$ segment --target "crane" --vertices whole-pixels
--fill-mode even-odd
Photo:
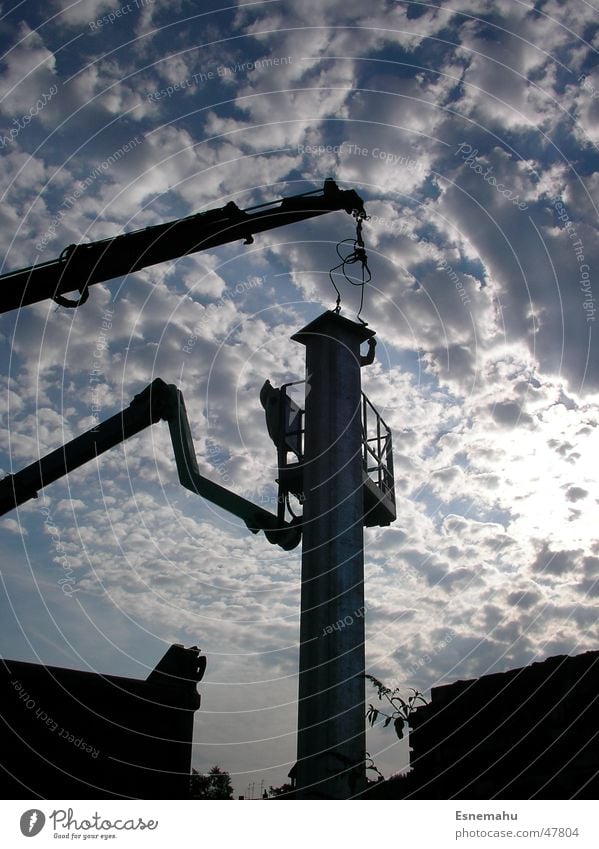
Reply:
[[[254,234],[338,210],[344,210],[360,221],[366,218],[363,201],[354,190],[340,190],[334,180],[328,178],[321,189],[265,203],[242,210],[233,201],[219,208],[98,241],[70,245],[63,250],[58,258],[0,275],[0,314],[48,299],[64,307],[77,308],[88,300],[90,286],[135,272],[149,266],[242,239],[245,244],[252,244]],[[79,291],[79,299],[65,298],[64,293]]]

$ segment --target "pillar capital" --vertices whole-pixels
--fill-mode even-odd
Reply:
[[[362,323],[352,321],[331,310],[323,313],[291,337],[291,339],[305,345],[309,342],[311,337],[318,336],[326,336],[337,339],[350,337],[360,344],[376,336],[375,332]]]

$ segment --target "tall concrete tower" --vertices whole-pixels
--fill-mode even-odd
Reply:
[[[364,573],[363,534],[364,515],[364,479],[360,345],[374,337],[374,332],[333,312],[325,312],[291,338],[306,346],[305,438],[303,464],[303,531],[299,682],[297,788],[303,798],[350,798],[365,787]]]

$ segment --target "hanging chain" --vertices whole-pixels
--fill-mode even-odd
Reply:
[[[341,293],[334,280],[333,275],[335,271],[341,270],[347,282],[354,286],[359,286],[361,290],[360,306],[356,317],[361,323],[366,324],[360,317],[364,304],[364,292],[366,284],[373,278],[368,265],[367,256],[362,234],[363,220],[367,219],[363,213],[353,212],[356,219],[356,235],[354,239],[345,239],[339,242],[336,247],[337,254],[341,261],[338,265],[329,270],[329,276],[332,284],[337,294],[336,304],[334,312],[339,314],[341,307]],[[346,266],[360,262],[361,268],[361,280],[356,282],[350,278],[346,272]],[[348,243],[352,244],[353,250],[345,257],[340,251],[341,246]]]

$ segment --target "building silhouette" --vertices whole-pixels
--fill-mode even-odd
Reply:
[[[417,709],[410,719],[411,772],[371,787],[366,795],[382,798],[460,799],[596,799],[599,791],[599,652],[593,651],[576,656],[556,656],[526,667],[433,688],[430,703]]]
[[[5,799],[40,798],[85,799],[110,798],[189,798],[194,713],[201,706],[197,685],[205,672],[206,660],[196,648],[187,649],[177,644],[171,646],[145,681],[135,679],[9,660],[0,660],[0,788]]]

